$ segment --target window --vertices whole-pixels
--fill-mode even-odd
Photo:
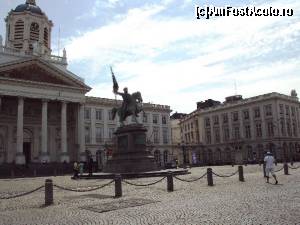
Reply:
[[[284,114],[284,108],[282,104],[279,105],[280,113],[280,114]]]
[[[48,29],[46,28],[44,28],[44,45],[47,47],[49,47],[48,42],[49,44],[48,39],[49,41],[48,33]]]
[[[113,118],[113,114],[112,110],[109,110],[108,113],[108,117],[109,121],[113,121],[114,119]]]
[[[100,121],[101,119],[102,121],[102,110],[100,109],[96,109],[96,120]]]
[[[288,105],[285,106],[286,112],[286,116],[289,116],[290,114],[290,109]]]
[[[258,107],[256,108],[254,108],[254,116],[255,118],[259,118],[260,116],[260,108]]]
[[[206,130],[206,140],[207,144],[210,144],[211,142],[211,131],[210,130]]]
[[[96,143],[101,143],[103,138],[103,128],[101,127],[96,127]]]
[[[233,121],[235,122],[239,120],[238,116],[238,112],[233,112],[232,117],[233,115]]]
[[[113,139],[115,130],[115,128],[109,128],[108,131],[108,135],[109,139]]]
[[[272,116],[272,105],[271,104],[269,105],[264,106],[265,108],[265,115],[268,116]]]
[[[251,129],[250,125],[245,125],[245,137],[249,139],[251,138]]]
[[[248,120],[249,118],[249,110],[244,110],[243,112],[244,120]]]
[[[164,144],[168,144],[168,128],[163,128],[162,132],[163,130],[163,142]]]
[[[205,118],[205,127],[210,127],[210,118],[206,117],[208,118]]]
[[[86,120],[90,120],[91,118],[91,109],[90,108],[86,108],[84,112],[86,113],[84,113],[84,117]]]
[[[240,131],[239,127],[234,127],[234,139],[239,139],[240,137]]]
[[[24,22],[22,20],[18,20],[15,24],[14,40],[21,40],[19,41],[23,40],[24,30]],[[23,42],[18,42],[20,43],[16,43],[15,42],[14,47],[18,49],[22,49],[23,47]]]
[[[291,108],[291,114],[293,118],[295,115],[295,107],[293,105]]]
[[[87,126],[85,128],[85,143],[90,143],[90,128],[91,127]]]
[[[281,131],[281,135],[285,136],[285,126],[284,119],[281,119],[280,121]]]
[[[292,136],[291,126],[290,121],[287,121],[286,125],[287,127],[287,132],[288,136]]]
[[[167,119],[165,115],[163,115],[162,118],[162,124],[167,124]]]
[[[271,137],[275,136],[274,135],[274,127],[273,122],[268,122],[267,125],[268,136]]]
[[[153,127],[153,133],[154,143],[159,143],[160,139],[159,141],[159,127]]]
[[[39,26],[38,24],[34,22],[34,23],[31,24],[30,29],[30,40],[33,41],[39,41]]]
[[[293,136],[297,137],[297,129],[296,122],[293,122],[292,127],[293,125]]]
[[[153,114],[153,122],[154,124],[158,124],[158,117],[160,117],[156,114]]]
[[[215,128],[217,129],[214,129],[215,137],[215,141],[216,143],[220,143],[220,132],[219,128]]]
[[[143,113],[143,123],[148,123],[148,117],[149,115],[145,113]]]
[[[225,124],[228,123],[228,114],[227,113],[222,115],[223,119],[223,123]]]
[[[193,123],[191,123],[191,129],[193,129]]]
[[[262,137],[262,130],[261,123],[257,123],[256,126],[256,137]]]
[[[219,118],[216,114],[216,116],[213,116],[214,125],[218,125],[219,123]]]
[[[230,128],[226,127],[224,129],[224,140],[227,141],[230,139],[230,134],[229,129]]]

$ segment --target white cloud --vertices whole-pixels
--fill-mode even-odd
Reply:
[[[239,89],[247,97],[269,91],[283,91],[300,86],[299,78],[292,83],[286,80],[280,81],[277,76],[288,74],[296,76],[295,71],[299,71],[299,47],[300,22],[298,16],[290,17],[232,17],[207,20],[185,19],[188,17],[172,17],[163,16],[163,12],[173,2],[168,0],[164,4],[156,5],[148,5],[142,8],[130,9],[126,15],[120,16],[111,23],[80,36],[71,38],[66,46],[70,63],[77,64],[83,60],[88,62],[89,72],[86,76],[87,80],[95,80],[100,70],[113,63],[117,78],[121,80],[120,87],[128,86],[131,92],[138,90],[142,91],[144,100],[154,102],[158,104],[167,104],[177,111],[189,112],[195,109],[197,101],[212,98],[223,100],[228,94],[234,94],[233,85],[233,80],[237,78],[242,84]],[[105,97],[113,97],[111,90],[111,83],[94,84],[90,95]],[[295,0],[286,2],[277,0],[272,2],[272,7],[293,7],[295,11],[300,8],[300,3]],[[298,58],[285,55],[275,61],[275,56],[281,52],[287,53],[286,48],[291,45],[296,45],[288,54],[295,53]],[[227,85],[232,81],[232,88]],[[101,76],[110,76],[108,73]],[[213,87],[213,83],[219,84]],[[260,90],[254,87],[262,87]]]

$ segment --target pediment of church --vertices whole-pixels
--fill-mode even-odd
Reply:
[[[90,88],[82,81],[73,77],[67,73],[55,67],[48,63],[37,59],[32,59],[34,60],[29,60],[12,62],[8,64],[0,64],[0,78],[5,79],[10,79],[27,82],[30,81],[37,84],[39,83],[42,85],[44,84],[51,85],[67,86],[65,87],[84,89],[88,91]]]

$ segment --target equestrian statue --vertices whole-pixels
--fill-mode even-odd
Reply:
[[[119,87],[112,69],[111,67],[112,78],[113,80],[113,93],[116,95],[120,95],[123,99],[122,105],[119,107],[114,107],[112,110],[112,118],[114,119],[117,113],[119,117],[119,121],[122,127],[123,125],[124,127],[124,122],[128,116],[132,116],[133,120],[134,123],[138,124],[137,117],[139,117],[139,113],[143,111],[143,102],[141,94],[139,91],[131,94],[128,93],[128,88],[126,87],[122,90],[125,92],[119,92]]]

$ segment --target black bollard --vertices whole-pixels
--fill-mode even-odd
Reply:
[[[116,174],[118,175],[115,175],[115,196],[116,198],[121,197],[122,197],[122,178],[120,174]]]
[[[167,179],[167,191],[169,192],[173,192],[174,191],[173,176],[172,172],[168,172]]]
[[[213,178],[212,169],[211,168],[207,168],[207,178],[208,186],[213,186]]]
[[[49,206],[49,205],[53,204],[53,183],[51,179],[46,179],[45,184],[45,206]]]
[[[245,181],[244,178],[243,170],[243,166],[239,165],[241,166],[238,166],[239,177],[239,181],[244,182]]]
[[[286,163],[284,163],[284,175],[289,175],[288,168],[288,164]]]

